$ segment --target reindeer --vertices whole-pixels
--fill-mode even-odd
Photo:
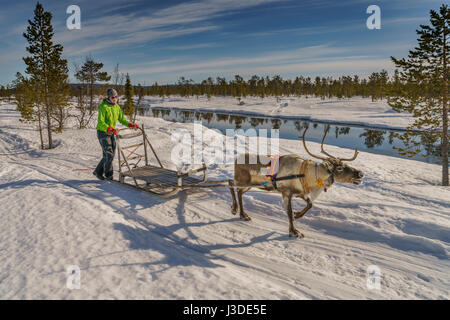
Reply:
[[[299,219],[311,208],[314,200],[324,191],[326,192],[335,182],[358,185],[362,183],[363,172],[343,163],[355,160],[358,154],[357,148],[355,149],[353,157],[346,159],[333,156],[326,152],[323,147],[324,141],[329,129],[329,125],[324,134],[321,144],[321,152],[328,157],[317,156],[311,153],[306,146],[305,135],[308,128],[305,129],[302,137],[303,145],[306,151],[311,157],[321,160],[321,164],[310,160],[306,160],[295,154],[284,155],[279,157],[278,170],[276,177],[269,177],[262,173],[266,168],[268,163],[262,164],[259,158],[255,164],[250,164],[249,160],[251,155],[244,153],[245,161],[235,161],[234,171],[234,180],[229,181],[232,198],[233,202],[232,207],[232,213],[236,215],[238,208],[235,193],[236,186],[240,211],[240,218],[247,221],[252,220],[244,210],[242,197],[244,193],[254,187],[268,191],[281,193],[288,217],[289,221],[289,236],[292,236],[303,239],[304,235],[294,227],[294,219]],[[303,210],[293,212],[291,203],[292,197],[297,197],[302,199],[306,202],[306,206]]]

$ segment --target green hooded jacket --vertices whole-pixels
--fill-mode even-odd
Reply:
[[[96,129],[107,133],[107,128],[110,126],[116,129],[116,123],[118,121],[125,126],[128,126],[129,122],[126,120],[120,107],[117,103],[113,105],[110,105],[105,98],[98,107],[98,123]]]

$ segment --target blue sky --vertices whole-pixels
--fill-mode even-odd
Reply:
[[[64,56],[69,62],[70,74],[73,81],[73,63],[82,63],[85,56],[89,55],[105,64],[104,70],[111,73],[116,63],[120,63],[120,71],[129,73],[133,83],[175,83],[180,76],[196,81],[219,76],[231,79],[238,73],[246,79],[255,74],[272,76],[278,74],[286,78],[294,78],[299,75],[310,76],[334,76],[357,74],[362,77],[384,68],[392,72],[393,68],[389,56],[403,57],[415,46],[417,37],[415,31],[420,24],[428,23],[429,9],[437,10],[444,0],[403,0],[377,1],[355,0],[231,0],[162,1],[148,0],[47,0],[41,2],[46,10],[52,13],[55,32],[54,40],[64,46]],[[3,33],[0,39],[0,85],[12,81],[17,71],[23,72],[25,67],[21,58],[26,56],[26,42],[22,35],[26,28],[28,19],[32,19],[36,1],[12,1],[0,0],[0,27]],[[366,10],[371,3],[381,7],[381,30],[369,30],[366,26],[367,15]],[[66,26],[67,7],[74,4],[81,8],[81,30],[68,30]]]

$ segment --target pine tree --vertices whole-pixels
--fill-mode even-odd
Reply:
[[[123,107],[123,111],[126,116],[131,120],[134,112],[134,103],[133,99],[134,93],[133,87],[131,84],[130,78],[128,72],[126,76],[125,91],[125,99],[126,99]]]
[[[381,100],[382,100],[386,90],[389,78],[388,73],[387,71],[383,69],[379,74],[378,90],[378,94]]]
[[[158,90],[158,96],[164,100],[165,94],[165,86],[163,85],[159,87]]]
[[[138,100],[134,111],[134,115],[132,121],[134,123],[136,122],[136,118],[138,109],[141,107],[142,101],[145,94],[145,90],[141,85],[140,82],[136,88],[135,87],[135,92],[136,92],[138,96]]]
[[[43,105],[47,130],[48,140],[48,147],[53,149],[51,117],[55,107],[62,102],[55,98],[59,89],[67,82],[68,76],[67,60],[61,58],[63,47],[58,44],[53,44],[52,39],[54,34],[51,22],[52,16],[51,12],[45,12],[41,4],[38,2],[35,9],[33,21],[28,20],[27,32],[22,35],[27,39],[29,45],[26,49],[31,55],[23,59],[27,67],[26,72],[30,77],[31,83],[36,86],[36,100]]]
[[[94,105],[95,87],[97,81],[108,81],[112,78],[106,72],[102,72],[103,63],[94,61],[93,58],[88,56],[82,66],[75,65],[76,72],[75,73],[75,78],[80,82],[77,96],[78,98],[77,108],[80,113],[76,116],[80,129],[85,128],[89,126],[90,121],[94,114],[95,109]],[[89,104],[84,100],[86,95],[89,99]]]
[[[214,80],[210,77],[209,76],[206,82],[207,82],[206,92],[208,100],[210,100],[212,91],[212,89],[214,86]]]
[[[68,82],[68,77],[66,73],[61,73],[57,72],[53,77],[49,87],[49,102],[51,106],[52,114],[52,118],[56,124],[56,132],[62,132],[66,121],[70,116],[67,107],[69,103],[70,97],[70,85]]]
[[[368,85],[370,89],[370,91],[372,102],[378,99],[378,87],[380,76],[378,72],[374,72],[369,76],[369,80]]]
[[[13,92],[13,88],[12,85],[8,84],[7,83],[6,90],[6,96],[8,100],[8,102],[11,102]]]
[[[36,90],[36,85],[33,84],[30,79],[25,78],[21,73],[17,72],[16,78],[13,82],[13,86],[15,94],[15,102],[18,110],[21,115],[19,121],[27,123],[33,123],[37,122],[38,124],[39,135],[40,135],[41,148],[44,149],[44,145],[42,129],[42,110],[41,105],[38,98],[39,96]]]
[[[152,92],[151,90],[152,93],[150,94],[153,96],[159,95],[159,86],[157,82],[155,82],[151,88]]]
[[[399,137],[405,142],[405,149],[397,148],[401,154],[413,155],[420,152],[420,142],[416,138],[427,141],[434,141],[441,140],[442,170],[442,185],[449,186],[448,165],[448,93],[449,71],[449,33],[450,11],[448,5],[441,5],[439,13],[430,9],[430,19],[431,25],[420,25],[420,29],[416,31],[419,36],[418,41],[418,46],[409,52],[408,58],[398,59],[391,57],[397,68],[402,69],[399,73],[400,80],[406,84],[399,89],[393,92],[389,103],[394,110],[401,112],[406,111],[412,114],[415,120],[413,124],[407,128],[407,132]]]
[[[234,86],[235,92],[234,96],[237,97],[239,102],[241,101],[241,97],[244,96],[245,89],[244,88],[244,82],[243,78],[239,75],[235,75],[235,80],[233,84]]]
[[[87,86],[87,91],[90,99],[89,102],[89,114],[91,115],[95,112],[94,103],[94,87],[97,81],[108,81],[112,78],[105,72],[99,71],[103,68],[104,64],[100,62],[96,62],[90,57],[85,57],[85,63],[81,67],[75,74],[76,79],[80,81]]]

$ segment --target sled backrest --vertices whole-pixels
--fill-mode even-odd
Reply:
[[[153,147],[147,137],[144,128],[144,124],[142,124],[140,128],[126,128],[120,129],[117,135],[117,144],[119,167],[119,172],[122,173],[122,167],[125,166],[127,167],[129,171],[133,168],[137,168],[143,158],[145,161],[145,166],[149,166],[148,147],[152,151],[154,155],[160,166],[163,167]],[[123,145],[122,140],[125,140],[139,137],[142,136],[142,142],[136,143],[129,145]],[[144,154],[139,148],[143,146]]]

